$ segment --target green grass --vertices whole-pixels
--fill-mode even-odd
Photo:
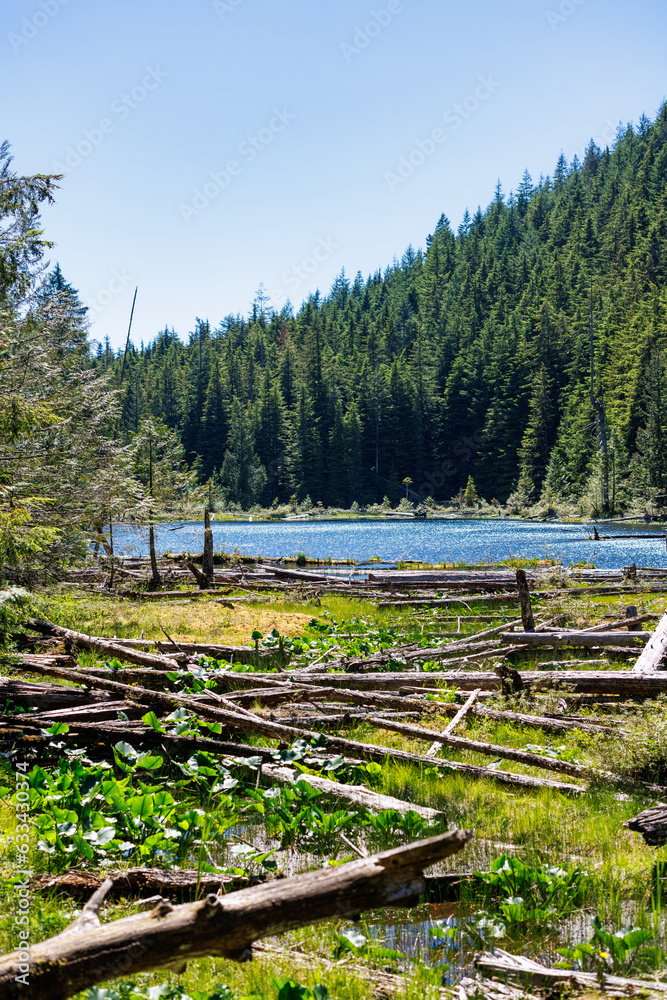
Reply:
[[[656,861],[667,860],[667,849],[647,848],[640,836],[623,828],[623,823],[650,803],[640,795],[623,795],[603,787],[578,797],[567,797],[553,790],[521,791],[456,774],[441,773],[390,760],[375,778],[367,778],[376,790],[443,811],[448,826],[474,830],[475,837],[463,852],[442,863],[442,871],[487,871],[493,859],[506,852],[531,866],[575,865],[588,873],[585,902],[579,916],[597,914],[605,927],[615,930],[628,923],[651,928],[664,951],[665,918],[655,898],[653,874]],[[452,634],[464,635],[518,616],[514,605],[479,605],[479,613],[493,621],[464,621],[468,611],[461,605],[461,631],[456,633],[458,610],[414,612],[379,611],[371,603],[336,596],[323,598],[321,606],[302,602],[286,603],[281,596],[260,608],[244,606],[244,616],[227,628],[221,613],[205,599],[178,607],[47,591],[38,600],[37,615],[81,631],[99,635],[162,637],[159,624],[178,633],[232,635],[247,644],[254,626],[267,636],[271,620],[285,637],[301,636],[318,644],[312,658],[332,644],[343,654],[371,635],[373,648],[413,641],[432,643]],[[365,1000],[373,995],[374,983],[355,972],[355,965],[368,967],[368,957],[338,967],[331,964],[336,935],[348,922],[333,922],[292,932],[280,938],[281,946],[302,949],[308,960],[301,965],[290,953],[260,952],[255,962],[246,966],[219,959],[194,961],[183,976],[163,972],[137,977],[136,982],[147,987],[167,982],[189,991],[210,990],[215,983],[227,983],[239,1000],[251,995],[277,1000],[271,977],[291,975],[307,988],[323,982],[336,1000]],[[664,759],[664,699],[622,713],[622,723],[631,736],[592,736],[575,731],[555,735],[512,723],[469,716],[456,733],[509,748],[561,746],[586,764],[609,767],[653,780]],[[536,602],[535,612],[545,619],[563,613],[568,626],[591,624],[606,614],[622,617],[627,603],[636,603],[641,611],[664,611],[664,595],[640,593],[636,595],[574,597],[564,590],[557,600]],[[16,942],[6,881],[15,865],[12,813],[0,800],[0,870],[5,888],[0,889],[0,950],[10,950]],[[58,933],[72,919],[77,905],[51,891],[35,896],[33,941]],[[418,753],[425,753],[426,743],[362,723],[342,734],[357,740]],[[583,932],[565,921],[550,938],[529,923],[524,939],[510,944],[537,956]],[[439,974],[422,962],[412,964],[406,996],[422,997]],[[487,765],[489,757],[443,746],[440,757]],[[104,921],[134,912],[134,903],[121,901],[104,906]],[[432,710],[417,724],[435,730],[443,729],[452,717]],[[467,890],[459,914],[474,914],[483,903]],[[559,775],[502,761],[501,768],[558,779]],[[373,834],[359,827],[350,833],[351,839],[378,847]],[[406,913],[406,921],[429,918],[423,907]],[[44,858],[33,849],[32,861],[35,872],[44,868]],[[93,653],[80,656],[82,666],[101,662]],[[542,712],[546,703],[540,698],[523,710]],[[272,745],[270,740],[244,736],[249,745]],[[603,718],[603,708],[590,707],[589,716]],[[522,660],[519,669],[530,669],[536,657]],[[313,617],[326,628],[310,627]],[[379,926],[385,926],[388,917],[379,914]],[[494,707],[509,707],[496,697]]]

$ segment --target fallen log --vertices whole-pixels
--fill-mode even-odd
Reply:
[[[472,692],[464,704],[456,713],[454,717],[448,724],[443,731],[443,735],[450,735],[461,719],[470,711],[477,699],[480,693],[479,687]],[[438,739],[434,741],[427,751],[427,756],[436,756],[442,746],[442,741]]]
[[[632,672],[639,675],[650,674],[664,669],[667,665],[667,613],[665,613],[658,624],[635,664]]]
[[[273,782],[284,785],[291,785],[298,781],[304,780],[315,789],[325,794],[374,811],[394,810],[404,815],[409,812],[415,812],[423,819],[429,822],[444,821],[446,816],[441,811],[402,800],[391,796],[378,793],[362,785],[350,785],[311,774],[298,774],[292,768],[275,765],[262,765],[262,776]]]
[[[233,892],[265,881],[264,877],[253,877],[224,874],[212,874],[193,870],[172,868],[168,870],[153,868],[135,867],[106,873],[106,877],[112,883],[107,894],[108,898],[119,898],[131,896],[158,896],[152,902],[160,902],[160,897],[169,896],[180,901],[189,900],[208,892],[220,893]],[[30,881],[31,889],[43,891],[53,889],[78,899],[86,899],[103,884],[103,877],[90,872],[71,870],[58,875],[46,873],[33,877]]]
[[[205,656],[234,663],[254,664],[257,659],[270,661],[274,659],[276,655],[273,650],[257,650],[252,646],[234,646],[228,645],[179,642],[177,646],[172,643],[156,640],[134,639],[115,639],[111,640],[100,637],[93,637],[100,641],[111,641],[118,645],[132,649],[136,648],[148,650],[155,647],[161,655],[175,653],[180,650],[188,654]]]
[[[485,706],[475,706],[472,710],[472,714],[498,721],[512,722],[521,725],[526,725],[557,733],[577,730],[594,734],[607,733],[611,734],[619,732],[618,728],[596,723],[586,720],[563,719],[559,717],[538,716],[516,712],[490,709]],[[435,703],[439,711],[452,713],[456,712],[456,706],[449,703]]]
[[[505,759],[531,767],[560,772],[579,777],[588,777],[592,772],[584,766],[558,760],[528,751],[517,750],[480,741],[455,736],[444,731],[440,733],[387,719],[379,719],[368,715],[365,720],[371,725],[408,736],[415,739],[434,742],[457,749],[473,751],[488,756]]]
[[[97,639],[88,635],[47,622],[32,619],[28,619],[26,624],[29,628],[42,634],[59,637],[70,643],[72,647],[92,650],[106,656],[148,667],[160,669],[177,670],[179,665],[176,660],[130,649],[112,641]]]
[[[120,976],[129,976],[159,968],[182,970],[186,961],[211,955],[240,960],[250,958],[253,941],[331,918],[355,918],[369,908],[415,905],[426,886],[423,869],[461,850],[472,836],[469,832],[458,830],[332,868],[276,881],[222,896],[210,893],[204,900],[175,906],[163,900],[149,913],[137,914],[102,925],[99,920],[99,909],[112,883],[106,879],[74,922],[58,936],[30,947],[28,962],[23,962],[19,951],[0,957],[0,990],[4,1000],[23,998],[29,982],[30,996],[42,1000],[63,1000],[82,990]]]
[[[8,701],[17,707],[26,708],[61,708],[66,709],[98,702],[108,702],[112,699],[107,692],[99,690],[92,690],[35,682],[27,682],[12,678],[0,677],[0,697],[4,703]]]
[[[438,685],[451,685],[462,691],[471,691],[478,687],[484,690],[500,690],[501,681],[494,671],[469,671],[397,672],[385,672],[362,674],[321,673],[308,675],[308,684],[367,691],[395,691],[406,687],[415,688],[427,687],[432,691],[438,692]],[[539,670],[520,672],[524,683],[528,683],[533,691],[548,690],[556,685],[583,694],[616,694],[640,698],[654,698],[661,693],[667,693],[667,670],[641,676],[632,671]],[[226,672],[223,676],[228,689],[242,685],[241,674]],[[275,679],[276,675],[255,673],[247,676],[247,681],[256,685],[260,679]]]
[[[646,996],[657,993],[663,994],[667,992],[667,983],[661,982],[624,978],[607,974],[591,973],[549,968],[523,956],[515,956],[496,948],[494,955],[483,954],[476,957],[474,964],[476,972],[481,976],[505,982],[517,983],[521,988],[520,996],[525,996],[524,990],[528,985],[542,991],[546,989],[549,995],[561,994],[561,990],[566,987],[586,992],[587,996],[592,991],[608,994],[613,992],[616,996],[624,990],[628,996],[636,996],[638,991],[642,991]]]
[[[641,833],[644,840],[649,846],[661,846],[667,843],[667,806],[663,805],[646,810],[622,824],[626,828]]]
[[[580,630],[586,633],[604,632],[609,630],[626,628],[630,631],[642,631],[642,623],[657,616],[649,613],[641,615],[637,614],[637,609],[633,607],[632,609],[634,613],[616,621],[602,623]]]
[[[227,709],[210,706],[199,701],[194,709],[192,698],[129,686],[113,680],[100,679],[98,683],[107,689],[150,706],[158,705],[173,708],[183,706],[195,711],[199,715],[239,729],[244,732],[253,733],[289,742],[299,738],[313,739],[318,735],[312,731],[294,728],[247,713],[237,714]],[[430,758],[425,755],[418,755],[392,748],[366,744],[336,736],[327,735],[328,748],[346,753],[351,753],[383,764],[388,758],[419,766],[436,766],[514,786],[537,788],[549,788],[568,794],[580,794],[586,790],[583,786],[554,782],[530,776],[514,774],[463,763]],[[63,675],[75,681],[85,679],[84,675],[72,671],[66,672],[55,668],[43,668],[54,676]]]
[[[539,632],[528,632],[522,633],[512,632],[500,634],[502,642],[517,644],[526,644],[532,647],[545,646],[562,646],[577,647],[600,646],[614,646],[636,648],[638,643],[642,644],[647,642],[650,633],[640,632],[624,633],[612,630],[607,632],[579,631]]]

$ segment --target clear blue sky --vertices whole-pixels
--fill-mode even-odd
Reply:
[[[457,227],[465,209],[488,205],[499,177],[506,193],[517,187],[526,166],[535,180],[552,172],[559,153],[580,155],[591,136],[602,146],[613,141],[617,123],[653,117],[666,95],[667,5],[661,0],[480,0],[468,3],[425,0],[90,0],[2,0],[0,77],[5,101],[2,136],[10,141],[19,173],[66,171],[56,206],[42,213],[48,236],[57,243],[51,255],[93,311],[92,337],[122,345],[135,284],[139,286],[132,340],[148,342],[167,324],[185,338],[199,316],[216,324],[228,313],[247,314],[261,281],[278,307],[289,297],[295,307],[317,287],[325,294],[342,267],[350,277],[383,269],[410,244],[421,247],[443,211]]]

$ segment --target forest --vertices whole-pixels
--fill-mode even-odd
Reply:
[[[148,343],[112,349],[108,337],[92,342],[85,307],[60,268],[44,263],[51,245],[40,228],[39,209],[55,197],[58,176],[19,177],[12,171],[9,144],[2,145],[0,168],[0,303],[3,327],[0,399],[0,543],[5,561],[75,544],[81,529],[128,517],[146,520],[200,500],[216,510],[299,503],[358,509],[381,502],[456,503],[478,496],[518,514],[538,509],[591,516],[641,509],[660,513],[667,488],[667,400],[663,392],[667,259],[667,104],[652,123],[646,116],[619,129],[612,148],[599,149],[591,140],[582,162],[559,157],[552,175],[534,182],[527,172],[507,196],[499,183],[488,206],[465,216],[456,233],[443,213],[421,249],[409,248],[381,273],[349,279],[342,271],[326,296],[315,291],[297,309],[288,302],[278,312],[261,284],[248,316],[228,315],[216,323],[198,318],[186,340],[168,328]]]
[[[216,325],[199,319],[186,342],[166,328],[149,345],[130,349],[122,395],[122,434],[129,443],[148,417],[176,431],[188,462],[202,482],[211,479],[233,504],[284,502],[293,494],[336,507],[400,499],[406,476],[412,480],[412,500],[451,500],[473,476],[480,497],[531,504],[546,491],[567,502],[588,494],[591,506],[623,507],[636,494],[647,500],[667,487],[667,454],[662,446],[667,416],[661,389],[665,326],[667,138],[667,109],[663,106],[656,120],[620,129],[612,150],[589,144],[583,161],[559,159],[551,176],[534,183],[527,171],[508,197],[498,184],[488,208],[465,216],[456,233],[442,214],[421,251],[410,247],[383,272],[349,280],[343,270],[326,296],[313,294],[295,310],[288,304],[277,312],[261,287],[248,318],[228,315]],[[595,397],[605,401],[609,497],[600,493],[599,412],[591,398],[590,362],[591,303],[595,348]],[[123,359],[101,344],[95,358],[97,372],[111,371],[118,386]]]

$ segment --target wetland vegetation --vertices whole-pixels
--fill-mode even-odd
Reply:
[[[229,728],[198,715],[196,698],[212,690],[234,690],[218,683],[225,676],[267,675],[264,665],[234,664],[204,657],[173,675],[173,686],[190,704],[167,711],[116,712],[118,737],[92,739],[73,722],[43,720],[37,727],[47,738],[17,740],[17,728],[29,705],[5,704],[2,770],[3,952],[19,944],[13,906],[17,866],[32,871],[31,940],[37,942],[65,928],[80,905],[57,879],[144,867],[195,872],[194,899],[216,879],[234,889],[244,879],[264,879],[334,865],[453,826],[474,831],[467,848],[437,866],[422,902],[406,912],[392,908],[364,913],[359,924],[343,919],[291,932],[259,946],[250,966],[211,957],[191,962],[183,975],[156,971],[85,992],[83,998],[211,998],[372,997],[380,984],[399,995],[424,996],[469,974],[474,953],[497,946],[553,965],[559,962],[621,975],[656,976],[664,969],[667,934],[660,867],[667,855],[622,825],[655,801],[633,779],[667,785],[664,696],[639,701],[570,694],[565,688],[507,696],[497,691],[482,701],[485,709],[576,718],[583,727],[555,733],[491,715],[469,713],[457,730],[467,738],[623,774],[631,783],[625,793],[601,780],[575,795],[554,788],[516,789],[493,781],[494,768],[537,777],[538,769],[447,746],[446,760],[485,767],[488,778],[458,774],[436,755],[429,767],[396,760],[396,751],[425,754],[422,741],[381,727],[379,719],[349,716],[317,724],[319,735],[279,741],[254,733],[233,735],[247,757],[242,760],[210,742],[229,739]],[[91,635],[207,643],[250,645],[289,656],[288,673],[311,663],[370,657],[393,648],[442,646],[516,619],[513,602],[476,603],[474,594],[449,609],[378,608],[375,601],[303,592],[262,594],[263,603],[220,604],[212,592],[175,604],[165,599],[153,602],[73,588],[33,596],[31,607],[7,608],[7,634],[16,633],[29,614]],[[535,617],[579,628],[624,617],[627,595],[569,595],[566,586],[554,597],[532,599]],[[392,796],[411,804],[440,810],[439,820],[425,820],[414,811],[373,810],[329,797],[306,783],[309,773]],[[444,709],[466,696],[439,679],[423,694],[420,724],[437,734],[452,718]],[[19,804],[13,782],[19,772],[27,779],[31,822],[28,855],[20,853],[15,821]],[[319,707],[288,704],[270,707],[259,697],[250,706],[252,714],[278,723],[323,712]],[[330,737],[338,736],[382,748],[387,757],[379,763],[326,749]],[[105,667],[107,677],[121,676],[123,664],[80,650],[77,670]],[[294,781],[280,785],[259,780],[263,759],[294,769]],[[634,601],[640,614],[659,616],[666,592],[642,593],[639,583]],[[106,904],[104,922],[136,912],[138,903],[131,895]],[[536,652],[521,661],[521,671],[552,666]],[[191,753],[177,752],[167,738],[189,741]],[[11,651],[5,655],[4,675],[16,677]],[[383,669],[406,668],[401,651]],[[144,734],[133,742],[135,721]],[[560,665],[576,654],[562,652]],[[6,742],[13,724],[13,747]]]

